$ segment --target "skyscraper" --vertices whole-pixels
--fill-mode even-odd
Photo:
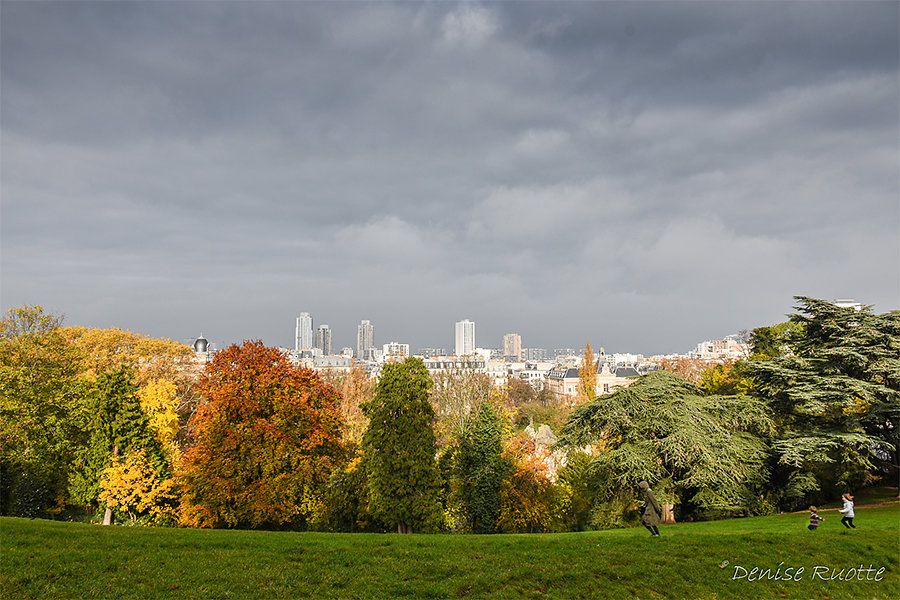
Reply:
[[[504,357],[517,361],[521,361],[522,352],[521,337],[519,334],[512,333],[504,335],[503,343],[504,353]]]
[[[468,319],[455,323],[455,353],[460,356],[473,354],[475,350],[475,323]]]
[[[369,320],[362,320],[358,327],[357,346],[357,358],[364,360],[370,360],[374,347],[374,328]]]
[[[295,339],[295,351],[299,351],[302,349],[309,349],[313,347],[313,320],[309,313],[303,311],[296,320]]]
[[[316,333],[315,347],[321,350],[323,355],[328,355],[332,354],[332,332],[328,324],[322,324],[317,328]]]

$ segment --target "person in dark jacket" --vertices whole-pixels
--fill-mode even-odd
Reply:
[[[658,528],[662,512],[658,503],[647,481],[641,481],[638,485],[642,492],[645,504],[641,522],[651,533],[653,537],[659,537],[660,535]]]

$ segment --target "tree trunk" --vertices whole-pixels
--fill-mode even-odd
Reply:
[[[103,525],[112,525],[112,511],[108,506],[105,510],[104,516]],[[115,458],[118,456],[118,447],[114,445],[112,457]]]
[[[664,504],[663,507],[661,521],[662,524],[675,524],[674,511],[674,504]]]

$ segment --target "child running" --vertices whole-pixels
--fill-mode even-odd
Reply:
[[[824,521],[825,519],[817,514],[817,506],[810,506],[810,525],[809,523],[808,528],[811,532],[817,529],[819,521]]]
[[[848,493],[844,493],[842,497],[844,505],[844,508],[838,511],[844,515],[841,520],[841,523],[847,528],[854,528],[853,519],[855,515],[854,508],[853,496]]]

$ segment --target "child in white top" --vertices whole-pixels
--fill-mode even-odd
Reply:
[[[854,510],[853,496],[848,493],[844,493],[842,497],[844,505],[844,508],[838,511],[844,515],[841,520],[842,524],[847,528],[854,528],[853,519],[855,515]]]

